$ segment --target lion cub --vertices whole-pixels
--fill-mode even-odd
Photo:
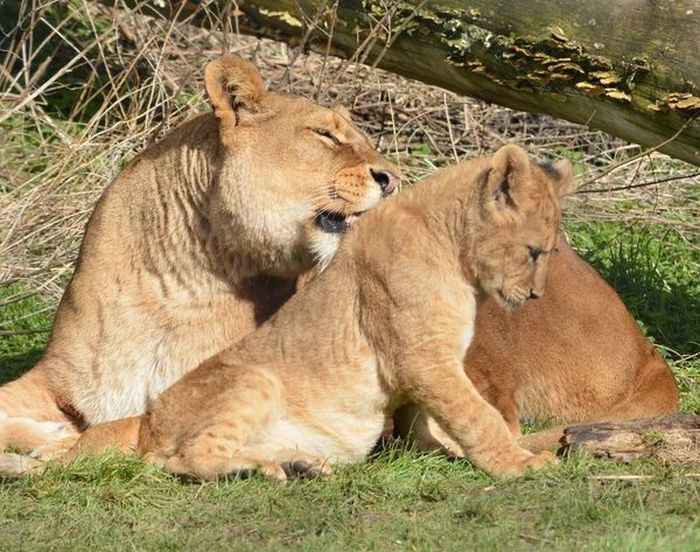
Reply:
[[[501,415],[478,394],[461,366],[472,336],[480,296],[492,296],[506,309],[543,295],[548,258],[556,240],[560,217],[560,199],[571,191],[569,163],[564,161],[546,170],[529,160],[519,147],[505,146],[492,157],[447,169],[371,211],[348,235],[328,269],[290,300],[268,323],[236,345],[205,362],[153,402],[141,423],[138,448],[146,458],[172,472],[208,479],[250,469],[281,479],[298,471],[325,470],[329,464],[355,462],[365,457],[379,437],[388,415],[409,399],[424,407],[460,446],[471,461],[493,475],[511,475],[552,462],[549,453],[535,455],[517,445]]]
[[[492,157],[447,169],[377,207],[351,229],[328,269],[297,294],[252,335],[197,367],[153,402],[144,416],[92,428],[84,434],[77,452],[96,451],[101,443],[120,442],[128,448],[130,440],[144,457],[171,472],[210,479],[251,469],[280,480],[301,473],[326,473],[332,464],[363,460],[378,439],[386,421],[399,406],[411,400],[430,413],[476,465],[494,475],[516,475],[528,468],[540,468],[554,461],[549,452],[536,455],[518,446],[499,412],[481,397],[463,370],[462,362],[472,339],[476,311],[484,296],[494,297],[503,308],[513,308],[542,295],[549,256],[556,240],[560,217],[560,199],[571,191],[569,162],[543,168],[531,162],[520,148],[506,145]]]

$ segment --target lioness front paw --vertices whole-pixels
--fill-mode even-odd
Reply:
[[[36,448],[28,455],[37,460],[44,462],[64,456],[67,453],[76,445],[80,437],[79,433],[60,440],[47,443]]]
[[[37,472],[43,467],[44,463],[27,456],[14,453],[5,453],[0,455],[0,477],[6,476],[15,477]]]

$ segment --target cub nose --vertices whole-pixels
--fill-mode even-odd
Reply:
[[[382,192],[383,196],[387,196],[393,192],[398,186],[400,182],[400,178],[388,171],[370,168],[370,173],[372,177],[379,185]]]
[[[543,291],[532,288],[530,290],[529,299],[537,299],[541,297],[542,296],[542,292]]]

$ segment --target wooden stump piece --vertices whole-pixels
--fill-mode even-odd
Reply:
[[[678,413],[656,418],[635,420],[628,422],[603,422],[569,427],[565,429],[561,442],[560,454],[582,451],[596,458],[607,458],[625,462],[641,458],[660,460],[665,463],[692,466],[700,466],[700,416],[684,413]]]

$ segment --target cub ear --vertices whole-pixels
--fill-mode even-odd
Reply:
[[[553,180],[554,185],[554,189],[560,199],[576,192],[578,185],[574,180],[573,175],[573,167],[571,163],[568,159],[562,159],[552,165],[554,169],[556,176]]]
[[[336,105],[331,108],[334,112],[342,117],[342,118],[348,120],[346,121],[351,121],[352,117],[351,113],[345,106],[341,105]]]
[[[486,186],[489,200],[499,210],[507,210],[518,211],[518,197],[523,187],[527,186],[530,179],[530,166],[528,156],[520,147],[513,145],[507,145],[500,148],[493,157]]]
[[[223,123],[224,127],[235,126],[245,121],[248,116],[261,112],[263,107],[262,102],[266,94],[262,76],[254,65],[238,56],[227,54],[217,60],[208,63],[204,72],[205,87],[216,117]]]

